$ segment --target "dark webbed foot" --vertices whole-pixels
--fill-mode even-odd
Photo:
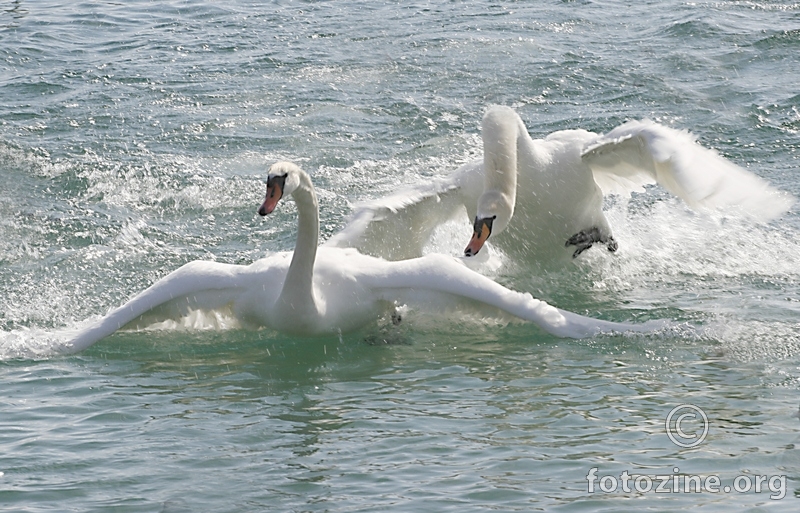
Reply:
[[[592,247],[594,243],[599,243],[606,244],[608,250],[612,252],[618,250],[618,245],[612,235],[604,236],[597,227],[579,232],[568,239],[565,244],[565,247],[576,246],[576,249],[571,257],[575,258],[585,251]]]

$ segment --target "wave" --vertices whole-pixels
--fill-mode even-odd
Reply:
[[[792,49],[800,47],[800,29],[795,29],[791,30],[787,30],[777,31],[752,43],[751,46],[756,49],[762,51],[766,51],[774,49]]]

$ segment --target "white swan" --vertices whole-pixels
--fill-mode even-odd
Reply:
[[[690,135],[649,121],[630,121],[602,136],[583,130],[558,131],[542,139],[532,139],[520,117],[510,107],[492,106],[486,113],[482,121],[483,160],[464,165],[449,177],[361,205],[343,230],[328,241],[328,245],[357,248],[362,252],[393,260],[418,256],[436,226],[454,217],[465,207],[473,226],[473,236],[465,250],[466,257],[478,253],[488,237],[503,250],[530,261],[556,262],[577,256],[596,243],[605,244],[611,252],[618,248],[602,209],[604,193],[628,194],[632,191],[643,192],[643,185],[656,182],[685,201],[692,208],[734,207],[758,220],[769,220],[782,214],[793,205],[793,197],[771,187],[762,179],[722,158],[715,152],[698,145]]]
[[[245,326],[266,327],[291,334],[321,335],[352,331],[374,321],[382,314],[398,305],[434,301],[438,307],[453,301],[460,305],[469,304],[536,323],[548,332],[561,337],[581,338],[605,331],[650,331],[656,323],[632,325],[592,319],[555,308],[526,294],[512,291],[465,267],[456,258],[440,255],[430,255],[417,259],[392,262],[361,254],[353,249],[317,247],[319,224],[317,199],[309,176],[293,163],[279,162],[270,167],[267,185],[267,197],[258,212],[262,215],[270,214],[283,196],[291,194],[298,206],[299,224],[295,250],[259,260],[247,266],[201,261],[190,262],[162,279],[75,336],[66,346],[65,352],[78,352],[125,326],[144,326],[167,319],[177,319],[195,310],[226,310]]]

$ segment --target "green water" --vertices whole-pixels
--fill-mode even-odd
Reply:
[[[555,339],[534,326],[411,310],[398,328],[379,324],[347,336],[297,340],[268,331],[179,329],[118,333],[76,356],[59,356],[53,351],[64,332],[98,317],[186,262],[198,259],[244,264],[294,245],[296,214],[291,206],[265,220],[257,216],[267,164],[279,158],[293,159],[309,171],[318,187],[323,238],[340,230],[355,201],[378,197],[402,185],[422,183],[480,155],[479,121],[489,103],[512,105],[536,137],[565,127],[607,131],[626,119],[647,117],[673,127],[691,129],[700,142],[798,197],[800,7],[790,2],[601,2],[583,1],[368,4],[337,2],[68,4],[0,0],[0,420],[0,511],[40,511],[674,511],[700,505],[705,510],[791,511],[798,496],[800,348],[800,220],[797,209],[767,226],[691,211],[660,189],[606,205],[620,250],[614,256],[593,250],[562,272],[532,269],[506,259],[493,278],[577,313],[623,321],[669,318],[671,327],[654,335],[605,336],[581,341]],[[728,492],[623,491],[622,472],[637,476],[718,476]],[[664,423],[672,408],[688,402],[708,415],[708,436],[696,447],[679,447],[668,438]],[[465,219],[441,228],[429,250],[458,255],[470,226]],[[760,476],[762,490],[736,491]],[[690,418],[684,428],[695,435],[701,426]]]

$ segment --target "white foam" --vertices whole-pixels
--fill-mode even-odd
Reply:
[[[646,206],[619,202],[606,212],[620,247],[614,258],[604,259],[602,266],[605,273],[634,282],[642,282],[684,279],[691,286],[691,281],[703,278],[726,277],[733,278],[746,275],[800,277],[800,237],[796,230],[786,226],[786,220],[779,220],[770,224],[756,224],[738,217],[693,212],[677,200],[669,199]]]

